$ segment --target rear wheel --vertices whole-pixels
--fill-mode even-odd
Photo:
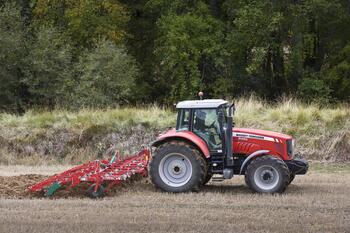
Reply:
[[[290,177],[289,170],[286,164],[282,160],[272,156],[262,156],[264,157],[259,157],[252,161],[248,166],[246,170],[245,177],[245,181],[248,186],[253,192],[264,193],[280,193],[284,192],[289,183]]]
[[[198,191],[204,181],[206,174],[206,163],[199,151],[184,142],[178,141],[171,141],[173,142],[166,143],[157,148],[151,161],[150,166],[150,175],[152,183],[158,188],[164,191],[173,192],[177,192]]]

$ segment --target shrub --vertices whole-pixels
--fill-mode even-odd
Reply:
[[[134,59],[126,53],[126,51],[123,47],[117,46],[111,42],[106,40],[100,42],[98,46],[92,51],[87,53],[82,57],[78,68],[81,74],[76,92],[77,102],[79,106],[101,107],[108,106],[113,106],[124,103],[131,99],[133,95],[132,90],[134,87],[134,81],[139,72]]]
[[[22,74],[21,69],[24,63],[23,58],[26,53],[25,32],[24,25],[21,18],[19,9],[13,4],[6,4],[2,7],[0,7],[0,109],[7,111],[17,111],[22,107],[21,88]]]
[[[44,106],[53,108],[57,104],[61,104],[65,102],[66,95],[69,94],[68,87],[71,86],[74,71],[72,61],[71,48],[63,38],[59,32],[53,28],[41,28],[37,33],[36,39],[33,40],[30,47],[28,56],[26,59],[27,66],[25,82],[32,97],[31,101],[36,105]]]
[[[304,78],[301,82],[298,87],[298,92],[300,97],[305,100],[309,102],[314,101],[322,104],[327,103],[330,101],[331,97],[331,91],[329,87],[325,84],[323,80],[308,78]]]

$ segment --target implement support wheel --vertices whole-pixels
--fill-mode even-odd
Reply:
[[[88,196],[91,198],[100,198],[105,196],[105,190],[103,186],[101,185],[100,184],[96,191],[95,192],[95,188],[96,184],[94,184],[90,186],[87,192]]]

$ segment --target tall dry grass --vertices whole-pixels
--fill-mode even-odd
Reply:
[[[71,112],[62,110],[35,112],[37,111],[28,111],[22,116],[7,114],[0,114],[0,163],[7,164],[77,163],[98,157],[105,156],[105,151],[110,148],[116,149],[126,153],[132,153],[138,150],[141,144],[150,142],[155,138],[158,132],[175,125],[176,115],[174,109],[166,109],[153,105],[140,107],[127,107],[112,109],[98,110],[84,109],[78,112]],[[253,97],[236,99],[236,110],[235,121],[237,127],[243,127],[256,128],[275,131],[289,134],[297,138],[297,151],[304,155],[307,159],[334,161],[350,161],[350,111],[348,106],[343,105],[323,107],[316,104],[305,104],[293,99],[284,99],[273,105]]]
[[[288,134],[294,136],[297,140],[297,151],[311,159],[335,161],[350,161],[350,111],[349,106],[345,105],[329,106],[326,107],[315,104],[306,104],[294,99],[284,99],[272,105],[253,97],[236,100],[237,110],[235,119],[237,127],[244,127],[265,129]]]
[[[22,116],[4,113],[0,114],[0,120],[1,126],[10,128],[33,129],[39,130],[40,129],[56,128],[63,129],[80,129],[98,126],[102,126],[111,127],[116,129],[133,125],[138,124],[153,128],[161,128],[166,126],[175,124],[175,117],[173,112],[168,109],[163,108],[156,105],[148,105],[150,106],[138,107],[127,107],[111,109],[83,109],[77,112],[70,112],[65,110],[43,111],[28,111]]]

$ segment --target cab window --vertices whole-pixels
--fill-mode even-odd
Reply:
[[[178,123],[177,130],[189,130],[190,116],[190,110],[188,109],[180,109],[178,115]]]

